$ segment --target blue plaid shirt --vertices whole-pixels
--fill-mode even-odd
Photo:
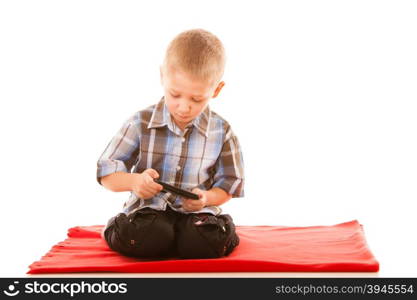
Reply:
[[[244,197],[244,175],[243,160],[240,145],[229,124],[222,118],[208,107],[182,131],[172,120],[163,97],[158,103],[136,113],[126,121],[122,127],[110,142],[97,162],[97,179],[100,184],[101,177],[117,172],[142,172],[149,168],[155,169],[160,175],[159,179],[164,182],[187,190],[191,190],[196,187],[206,190],[216,187],[220,188],[234,197]],[[139,209],[149,207],[158,210],[165,210],[167,204],[174,210],[183,213],[192,213],[183,210],[181,197],[169,193],[161,192],[149,199],[140,199],[132,191],[130,197],[123,207],[123,212],[129,214]],[[209,206],[193,213],[200,213],[205,212],[217,215],[221,213],[221,209],[216,206]]]

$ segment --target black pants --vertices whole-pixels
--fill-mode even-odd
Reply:
[[[128,215],[121,213],[109,220],[104,232],[104,237],[110,248],[124,255],[133,257],[144,258],[167,258],[171,257],[188,258],[217,258],[230,254],[239,243],[239,238],[236,233],[235,226],[231,217],[226,214],[215,216],[207,213],[191,214],[184,214],[174,211],[168,205],[166,211],[159,211],[149,208],[145,208]]]

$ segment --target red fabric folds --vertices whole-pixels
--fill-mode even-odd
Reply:
[[[125,257],[111,250],[100,236],[102,226],[78,226],[68,229],[68,238],[52,247],[50,251],[38,261],[30,264],[28,274],[48,273],[97,272],[157,273],[172,272],[375,272],[379,270],[379,264],[371,252],[366,242],[362,226],[355,220],[331,226],[292,227],[274,226],[237,226],[237,232],[240,237],[240,245],[227,257],[215,259],[191,259],[147,260]]]

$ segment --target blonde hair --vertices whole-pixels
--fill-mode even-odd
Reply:
[[[209,82],[219,81],[223,76],[225,65],[225,51],[222,42],[214,34],[202,29],[191,29],[183,32],[177,35],[169,44],[166,52],[163,66],[167,71],[170,68],[177,68],[197,79]]]

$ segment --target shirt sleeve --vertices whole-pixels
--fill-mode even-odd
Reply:
[[[101,185],[101,177],[117,172],[130,172],[133,165],[134,165],[139,152],[140,145],[139,140],[139,131],[131,117],[130,119],[126,121],[122,127],[111,140],[97,162],[97,180]]]
[[[226,133],[226,137],[220,154],[215,166],[214,183],[212,187],[217,187],[222,189],[229,194],[231,194],[233,198],[242,197],[244,196],[244,166],[241,148],[237,138],[229,127]]]

